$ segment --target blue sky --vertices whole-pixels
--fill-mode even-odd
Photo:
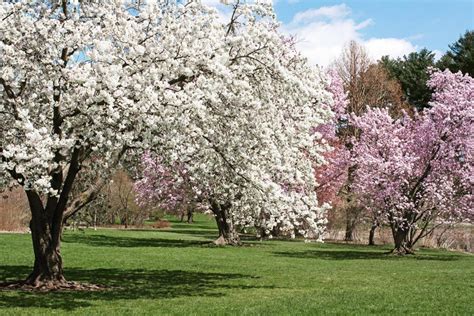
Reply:
[[[455,41],[466,29],[474,29],[474,1],[470,0],[360,0],[345,1],[314,0],[280,0],[275,2],[275,9],[280,20],[285,23],[290,23],[296,13],[322,7],[327,7],[344,4],[352,10],[349,17],[360,22],[370,18],[372,24],[361,30],[364,38],[397,38],[406,39],[418,47],[426,47],[431,50],[435,50],[443,52],[448,49],[448,45]]]
[[[354,39],[365,45],[373,59],[377,59],[381,56],[388,54],[394,57],[399,57],[425,47],[435,52],[438,57],[448,49],[448,45],[454,42],[468,29],[474,29],[474,0],[348,0],[344,1],[322,0],[273,0],[278,19],[283,23],[281,31],[296,35],[298,39],[298,47],[313,63],[325,66],[329,64],[339,55],[342,48],[347,41]],[[219,0],[202,0],[211,4]]]

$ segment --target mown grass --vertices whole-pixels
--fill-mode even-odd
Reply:
[[[466,254],[422,249],[416,255],[403,258],[386,255],[387,247],[372,247],[336,244],[310,244],[299,241],[267,241],[245,240],[243,247],[213,247],[209,243],[216,235],[214,223],[204,216],[198,216],[194,224],[173,223],[172,228],[165,230],[104,230],[66,233],[62,252],[65,263],[66,277],[70,280],[108,285],[111,289],[100,292],[69,292],[35,293],[19,291],[0,291],[0,315],[36,314],[101,315],[131,314],[218,315],[293,315],[338,314],[451,314],[474,315],[474,256]],[[12,280],[24,277],[29,273],[33,259],[29,235],[3,234],[0,238],[0,281]]]

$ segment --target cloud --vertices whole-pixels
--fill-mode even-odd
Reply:
[[[352,16],[352,11],[350,7],[343,3],[338,5],[318,7],[299,12],[295,14],[290,22],[282,25],[281,29],[284,33],[296,36],[297,42],[297,48],[308,58],[311,63],[326,66],[330,65],[340,54],[345,44],[351,40],[355,40],[364,45],[368,51],[369,55],[374,61],[385,55],[389,55],[392,57],[400,57],[418,49],[411,41],[422,36],[418,34],[411,38],[367,38],[363,35],[365,29],[375,24],[372,19],[367,19],[360,21],[356,21]],[[220,0],[201,0],[203,3],[217,8],[222,22],[227,22],[230,17],[229,7],[222,5]],[[287,3],[296,3],[300,0],[286,0]],[[266,0],[275,3],[279,0]]]
[[[326,66],[339,56],[345,44],[351,40],[355,40],[366,46],[368,52],[372,59],[376,60],[385,55],[389,55],[392,57],[399,57],[414,51],[418,48],[410,42],[409,39],[395,38],[373,38],[365,39],[364,29],[375,24],[372,19],[368,19],[358,22],[351,17],[352,13],[351,9],[345,4],[339,4],[341,5],[327,6],[311,9],[296,13],[290,23],[282,26],[282,30],[288,34],[295,35],[298,41],[297,47],[312,63]]]
[[[201,0],[201,3],[211,6],[218,6],[221,4],[231,4],[235,2],[235,0]],[[258,0],[261,2],[273,3],[278,2],[275,0]]]
[[[416,47],[410,42],[404,39],[392,38],[372,38],[363,42],[368,52],[370,57],[375,60],[379,59],[381,56],[388,55],[394,57],[400,57],[416,50]]]
[[[338,5],[327,7],[323,7],[316,9],[311,9],[300,12],[298,12],[293,18],[292,24],[297,24],[306,22],[310,22],[316,19],[323,18],[335,19],[339,19],[345,17],[350,14],[350,9],[344,4],[340,4],[342,5]]]
[[[217,6],[222,2],[219,0],[201,0],[201,4],[202,3],[206,5],[213,6]]]

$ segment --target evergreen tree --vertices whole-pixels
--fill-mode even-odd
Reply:
[[[453,72],[457,72],[460,71],[465,74],[474,75],[474,31],[466,31],[456,42],[449,46],[449,49],[443,57],[437,62],[437,67],[443,70],[448,69]]]
[[[404,56],[403,58],[391,59],[387,56],[382,57],[380,63],[389,73],[391,77],[397,79],[401,85],[407,101],[413,106],[420,110],[430,106],[428,104],[431,98],[431,89],[426,85],[428,78],[429,80],[428,68],[434,66],[434,53],[426,49],[423,49],[418,52],[414,52]]]

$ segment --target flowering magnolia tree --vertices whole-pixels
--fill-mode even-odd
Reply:
[[[182,83],[191,71],[202,72],[199,66],[185,68],[178,60],[199,48],[203,53],[202,59],[208,57],[198,36],[191,37],[177,31],[170,34],[169,30],[184,25],[205,29],[215,17],[200,6],[185,7],[149,5],[138,15],[131,15],[129,4],[117,5],[115,1],[90,2],[64,1],[55,2],[43,1],[11,3],[3,2],[0,6],[0,88],[1,98],[0,109],[2,125],[0,151],[2,170],[6,170],[26,191],[32,215],[31,228],[35,257],[34,270],[25,282],[35,286],[60,286],[65,284],[60,253],[60,237],[64,213],[67,207],[69,195],[82,164],[95,152],[100,152],[103,168],[127,148],[134,146],[160,131],[160,128],[146,129],[150,126],[159,126],[161,120],[160,107],[167,102],[159,99],[158,95],[165,98]],[[186,51],[175,43],[187,43]]]
[[[315,192],[314,161],[319,161],[326,146],[312,146],[320,135],[312,132],[313,127],[325,122],[330,116],[330,111],[321,105],[329,102],[330,96],[324,89],[326,77],[316,69],[309,67],[306,61],[295,51],[293,42],[277,32],[278,25],[270,7],[265,5],[234,5],[229,23],[221,26],[222,45],[220,59],[225,63],[225,67],[219,66],[204,80],[195,80],[186,92],[193,96],[193,101],[183,105],[180,117],[176,115],[170,141],[173,145],[173,154],[160,156],[160,162],[170,170],[178,166],[186,171],[187,182],[192,184],[192,196],[198,196],[201,203],[206,203],[216,217],[220,233],[219,243],[239,244],[239,240],[234,226],[262,228],[268,235],[275,226],[290,235],[321,236],[325,222],[325,207],[320,207]],[[159,187],[143,189],[144,193],[150,190],[162,191]],[[183,182],[180,174],[175,174],[177,183]],[[151,183],[146,176],[142,183]],[[179,191],[188,194],[187,188]]]
[[[439,225],[449,222],[473,219],[473,198],[472,194],[473,180],[473,142],[472,137],[474,109],[474,79],[461,73],[453,74],[448,71],[442,72],[437,71],[432,73],[429,85],[434,91],[431,109],[413,117],[407,115],[397,120],[392,119],[386,109],[373,109],[355,120],[355,124],[361,131],[360,139],[355,148],[357,168],[356,172],[355,189],[359,197],[370,211],[377,214],[380,219],[388,223],[392,230],[395,246],[394,252],[401,254],[412,253],[416,242],[431,232]]]
[[[322,135],[321,142],[331,147],[324,155],[325,163],[316,168],[317,186],[317,194],[320,201],[330,203],[334,205],[340,203],[337,195],[347,181],[349,162],[350,164],[350,153],[343,142],[338,135],[338,130],[343,129],[348,120],[348,115],[346,112],[349,102],[347,98],[347,94],[344,90],[343,82],[335,70],[329,70],[328,74],[330,82],[326,89],[333,95],[333,102],[329,106],[334,115],[329,122],[319,125],[314,130]]]
[[[70,204],[69,196],[82,164],[92,156],[99,157],[104,169],[108,168],[130,148],[148,148],[158,153],[167,166],[181,166],[189,172],[191,181],[199,182],[199,190],[205,192],[214,211],[221,214],[224,223],[251,223],[270,228],[278,223],[292,231],[321,233],[324,228],[324,208],[319,207],[314,188],[313,163],[324,149],[312,146],[316,136],[310,129],[324,122],[329,115],[327,110],[316,105],[328,102],[329,95],[324,91],[325,77],[306,63],[294,50],[290,41],[280,35],[271,6],[256,4],[234,4],[229,23],[222,23],[216,11],[193,1],[185,5],[170,2],[102,1],[63,1],[3,2],[0,6],[0,108],[1,120],[0,168],[25,188],[32,214],[31,227],[35,260],[33,271],[26,281],[28,285],[54,287],[69,286],[64,280],[60,244],[60,236],[65,212]]]
[[[147,151],[142,157],[140,165],[142,174],[141,179],[135,182],[134,186],[137,202],[143,207],[152,206],[164,211],[169,214],[184,213],[188,213],[188,222],[191,218],[193,212],[197,210],[204,211],[206,210],[205,196],[203,192],[198,191],[196,181],[191,181],[189,173],[181,166],[176,165],[171,167],[166,166],[159,157]]]

